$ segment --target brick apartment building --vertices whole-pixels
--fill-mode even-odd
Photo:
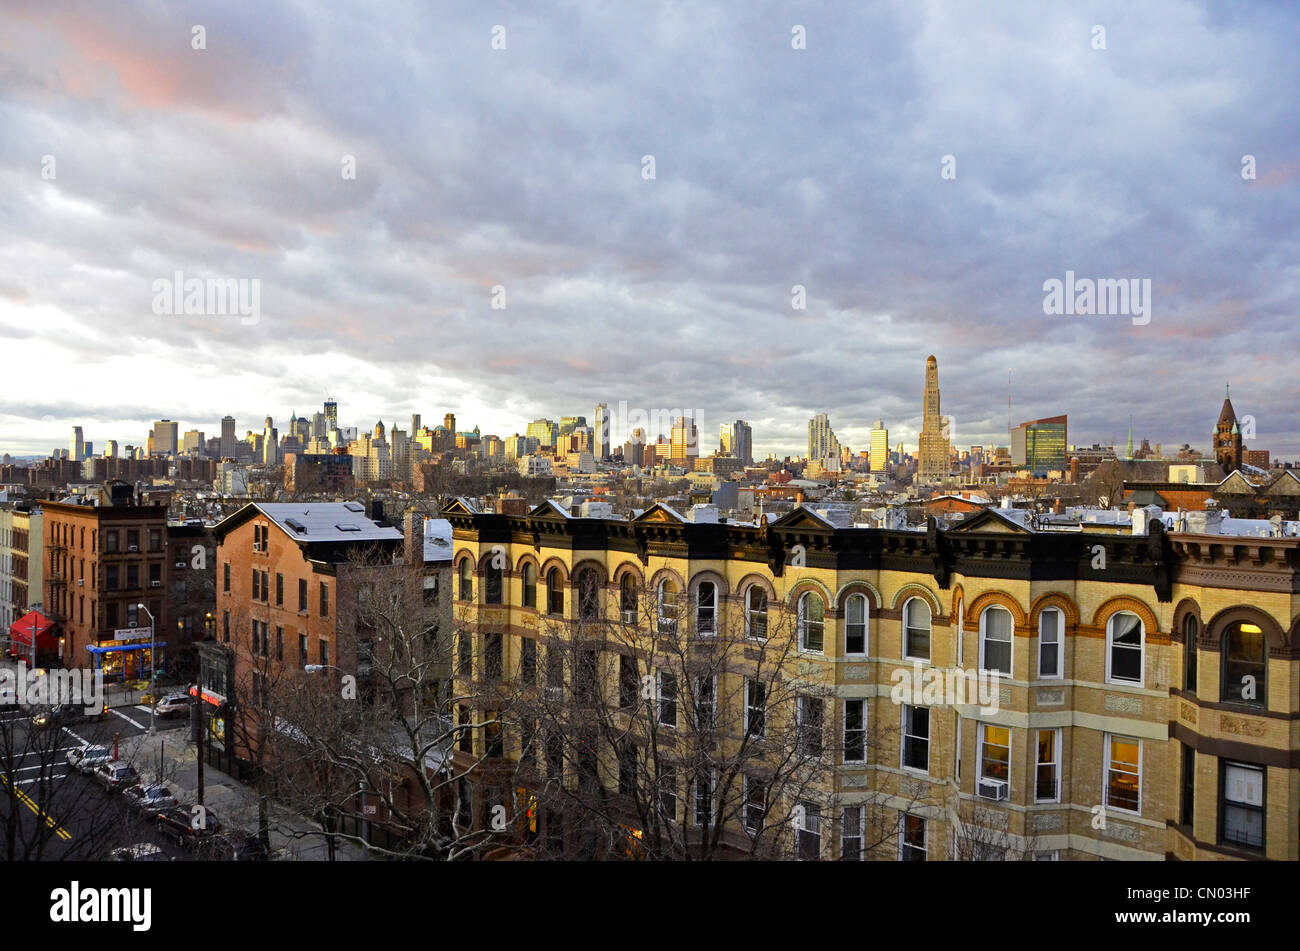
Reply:
[[[169,580],[167,506],[139,504],[132,487],[124,483],[107,483],[101,492],[80,502],[41,502],[45,556],[44,613],[56,622],[59,641],[58,661],[63,667],[101,669],[108,680],[144,678],[150,676],[150,617],[152,613],[157,645],[168,644],[174,621],[165,584]]]

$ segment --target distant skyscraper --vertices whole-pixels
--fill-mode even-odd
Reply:
[[[1063,415],[1023,423],[1011,431],[1011,460],[1013,465],[1022,466],[1037,474],[1053,471],[1064,471],[1066,466],[1067,428],[1067,417]]]
[[[323,410],[325,415],[330,421],[330,428],[337,428],[338,422],[338,411],[337,402],[332,400],[327,399],[323,405]]]
[[[742,461],[746,465],[751,465],[753,461],[752,452],[752,428],[742,420],[737,420],[732,423],[725,423],[720,426],[720,452],[734,457]]]
[[[609,458],[611,454],[611,443],[609,410],[606,401],[596,404],[594,416],[594,432],[595,444],[594,453],[598,459],[604,460]]]
[[[185,432],[184,438],[181,449],[184,453],[195,452],[201,454],[204,447],[205,438],[203,433],[196,429]]]
[[[411,438],[415,438],[419,433],[422,427],[422,422],[421,415],[417,413],[411,415],[411,425],[410,432]]]
[[[813,462],[822,463],[831,458],[838,461],[840,457],[840,444],[834,433],[827,413],[820,413],[809,420],[808,459]]]
[[[269,466],[276,465],[279,461],[278,430],[274,427],[272,417],[268,416],[265,420],[265,424],[261,442],[262,450],[261,464]]]
[[[886,473],[888,469],[889,453],[888,431],[885,427],[883,420],[878,420],[875,427],[871,430],[870,437],[869,464],[871,473]]]
[[[83,447],[85,458],[89,459],[93,457],[94,447],[94,443],[91,441],[86,441]]]
[[[693,460],[699,456],[698,441],[698,433],[694,418],[687,416],[676,417],[672,428],[669,457],[673,464],[689,469],[693,467]]]
[[[227,415],[221,419],[220,453],[222,458],[234,458],[236,451],[235,445],[236,441],[236,422],[234,417]]]
[[[84,459],[86,455],[84,447],[83,430],[81,426],[75,426],[72,431],[72,435],[70,441],[69,453],[72,460],[80,462]]]
[[[173,456],[178,453],[178,423],[167,419],[155,421],[153,433],[154,440],[152,450],[155,454]]]
[[[941,414],[940,393],[937,377],[937,360],[933,354],[927,358],[923,410],[923,423],[920,439],[917,478],[921,481],[941,480],[947,477],[951,469],[948,427]]]
[[[119,451],[119,444],[117,440],[108,440],[104,452],[104,456],[107,458],[117,458]]]
[[[555,448],[558,435],[556,424],[551,420],[543,418],[530,422],[527,428],[526,436],[537,439],[540,447]]]

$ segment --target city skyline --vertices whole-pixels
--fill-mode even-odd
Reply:
[[[909,452],[919,452],[920,428],[872,416],[868,422],[841,426],[844,433],[857,433],[857,437],[847,441],[835,434],[840,445],[849,447],[854,454],[870,449],[871,432],[880,420],[891,434],[888,445],[892,449],[902,444]],[[448,412],[469,426],[457,425],[458,431],[468,431],[476,426],[486,435],[491,434],[503,439],[513,435],[526,433],[532,420],[549,419],[558,424],[563,414],[556,412],[544,412],[521,422],[513,428],[493,430],[460,409],[446,411],[435,405],[433,410]],[[766,458],[770,454],[776,458],[799,458],[807,456],[809,422],[820,416],[836,416],[835,410],[809,414],[804,418],[800,442],[782,452],[772,447],[772,441],[759,438],[753,440],[754,459]],[[235,440],[242,440],[248,432],[261,433],[263,428],[250,426],[240,427],[238,413],[224,413],[211,421],[204,419],[164,419],[170,424],[179,426],[182,433],[189,429],[197,429],[208,439],[221,436],[222,419],[230,416],[235,417]],[[416,409],[404,413],[386,412],[372,417],[364,414],[354,419],[349,416],[347,398],[339,399],[336,394],[331,400],[322,400],[321,404],[343,405],[344,428],[352,427],[363,433],[374,424],[367,419],[393,424],[404,425],[406,419],[422,415]],[[1202,439],[1193,438],[1162,440],[1148,435],[1140,428],[1134,429],[1132,437],[1136,444],[1146,441],[1171,453],[1185,443],[1210,455],[1213,447],[1213,420],[1207,427],[1207,435]],[[955,450],[966,450],[973,446],[1011,448],[1011,432],[977,432],[972,435],[965,433],[950,446]],[[706,414],[703,425],[699,425],[699,449],[702,456],[711,455],[718,446],[721,427],[728,425],[733,420],[723,420],[713,423]],[[100,447],[97,456],[111,445],[120,450],[126,446],[143,447],[147,445],[152,424],[143,424],[144,435],[135,441],[104,434],[84,441]],[[1112,427],[1115,431],[1112,435],[1093,438],[1071,438],[1069,444],[1084,447],[1094,445],[1122,447],[1129,424],[1126,420],[1123,425]],[[60,440],[55,440],[52,446],[42,449],[38,440],[26,440],[34,447],[29,451],[20,451],[0,443],[0,454],[7,453],[15,458],[48,457],[51,448],[60,448]],[[1274,459],[1288,458],[1264,440],[1255,438],[1248,440],[1250,448],[1270,449]],[[76,424],[64,432],[61,443],[68,444],[70,434],[83,433],[95,429],[92,425]],[[630,427],[628,433],[609,432],[611,448],[621,447],[635,427]],[[246,418],[254,422],[265,423],[266,419],[281,420],[277,415],[250,411]],[[671,426],[660,432],[648,432],[648,441],[653,442],[660,436],[671,440]],[[313,409],[309,412],[289,410],[300,418],[309,419],[321,410]],[[757,431],[756,416],[741,416],[737,421],[744,421]],[[1013,429],[1034,419],[1015,415],[1013,419]],[[442,424],[432,415],[424,425],[431,430]],[[282,436],[288,433],[287,427],[276,425]],[[616,425],[621,418],[616,410],[612,419]],[[594,408],[610,402],[603,400],[592,404]],[[661,410],[661,414],[665,420],[669,410]],[[151,414],[149,418],[158,421],[157,414]],[[1210,413],[1212,417],[1217,419],[1217,411]],[[944,411],[943,416],[954,415]],[[1075,435],[1072,423],[1071,436]]]
[[[864,448],[876,418],[910,444],[920,427],[917,359],[943,343],[944,408],[971,443],[1003,432],[1007,369],[1013,370],[1013,423],[1068,412],[1078,443],[1122,439],[1129,407],[1137,407],[1138,435],[1168,445],[1208,442],[1213,392],[1239,379],[1239,412],[1255,417],[1259,442],[1284,459],[1300,455],[1289,361],[1297,299],[1295,273],[1277,263],[1297,259],[1294,141],[1300,103],[1256,92],[1291,71],[1298,12],[1274,6],[1227,11],[1164,1],[1135,9],[1112,3],[1086,12],[1022,2],[982,11],[901,6],[859,12],[755,5],[581,10],[561,19],[504,10],[505,48],[493,50],[493,23],[468,10],[433,23],[414,11],[392,10],[377,31],[369,9],[343,7],[327,18],[271,4],[256,18],[222,8],[9,5],[2,180],[17,200],[0,209],[0,338],[30,366],[76,367],[53,387],[8,386],[0,397],[0,445],[15,455],[44,454],[81,424],[94,442],[140,440],[159,411],[208,431],[226,411],[251,420],[305,406],[347,383],[356,422],[445,405],[502,435],[551,408],[615,404],[708,407],[703,429],[740,417],[753,422],[757,455],[797,453],[814,412],[829,411],[844,444]],[[1045,314],[1044,284],[1075,276],[1150,282],[1149,319]],[[155,312],[182,297],[155,289],[174,278],[258,283],[258,318]],[[162,411],[138,384],[143,376],[169,403]],[[206,27],[205,49],[190,44],[195,19]],[[1060,102],[1087,101],[1087,124]]]

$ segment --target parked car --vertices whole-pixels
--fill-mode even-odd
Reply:
[[[179,801],[167,786],[160,784],[136,784],[123,789],[123,795],[131,809],[146,818],[156,815],[160,810],[178,805]]]
[[[201,857],[207,860],[222,861],[269,861],[268,852],[255,834],[242,830],[230,830],[232,831],[215,835],[202,844]]]
[[[155,705],[154,710],[156,715],[160,717],[171,717],[190,713],[191,698],[187,694],[173,693],[160,699]]]
[[[196,823],[194,808],[189,806],[177,805],[160,810],[155,817],[155,823],[160,834],[175,840],[179,844],[189,846],[208,845],[222,829],[220,821],[211,810],[205,810],[201,824]]]
[[[69,750],[66,754],[67,763],[80,772],[89,772],[101,764],[111,761],[112,755],[111,750],[105,746],[93,744],[85,744],[80,747]]]
[[[60,728],[86,722],[97,722],[106,719],[108,712],[101,710],[100,712],[87,714],[84,706],[69,704],[60,704],[36,713],[32,719],[32,725],[39,729]]]
[[[138,783],[140,778],[134,769],[128,764],[119,761],[102,763],[95,767],[92,773],[93,778],[108,791],[115,791]]]
[[[114,861],[172,861],[159,846],[151,843],[143,842],[114,849],[109,854],[109,860]]]

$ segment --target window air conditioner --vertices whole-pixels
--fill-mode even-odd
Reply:
[[[1001,801],[1007,799],[1009,794],[1009,789],[1007,781],[992,779],[980,779],[978,784],[977,793],[979,797],[995,801]]]
[[[161,587],[161,580],[152,580],[150,583],[151,587]]]
[[[134,553],[139,551],[139,545],[128,545],[128,551]]]

